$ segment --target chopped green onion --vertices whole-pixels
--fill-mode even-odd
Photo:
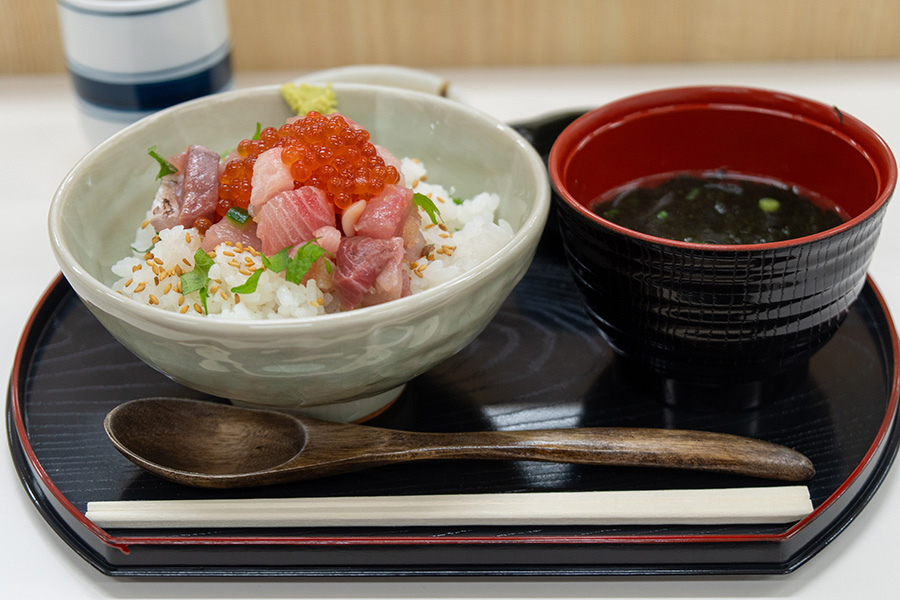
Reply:
[[[451,197],[452,202],[457,205],[461,205],[464,203],[464,199],[455,197]]]
[[[693,187],[685,196],[686,200],[687,200],[691,201],[697,198],[701,191],[701,188],[697,187]]]
[[[259,140],[261,136],[261,123],[257,121],[256,125],[256,129],[255,133],[252,138],[254,140]]]
[[[158,179],[170,174],[177,173],[177,168],[166,159],[156,152],[156,146],[153,146],[148,149],[148,155],[150,156],[159,163],[160,169],[156,177]]]
[[[418,207],[425,211],[433,224],[437,225],[438,219],[440,215],[440,211],[439,210],[431,199],[420,193],[414,193],[414,201]]]
[[[243,225],[251,218],[247,210],[236,206],[232,206],[226,213],[226,217],[235,223],[239,225]]]
[[[659,212],[658,212],[656,216],[657,219],[662,221],[667,219],[669,215],[667,211],[663,210]]]
[[[780,208],[780,202],[776,199],[766,197],[762,198],[758,201],[758,205],[760,209],[767,213],[777,212]]]

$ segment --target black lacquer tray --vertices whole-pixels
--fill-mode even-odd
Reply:
[[[460,353],[410,383],[397,403],[369,423],[398,429],[445,431],[592,426],[635,426],[704,429],[752,436],[793,447],[813,459],[818,473],[809,485],[815,511],[794,525],[699,526],[423,527],[102,530],[84,518],[87,502],[98,500],[387,495],[726,487],[775,484],[741,477],[661,470],[514,462],[447,461],[394,466],[297,484],[229,492],[182,487],[147,474],[119,455],[103,434],[103,415],[123,401],[149,396],[205,397],[166,379],[123,349],[82,305],[63,278],[56,279],[38,305],[21,339],[9,386],[7,417],[11,453],[23,484],[46,521],[70,547],[101,572],[119,576],[568,576],[640,574],[755,574],[791,572],[811,558],[844,529],[865,506],[888,471],[898,448],[898,342],[890,314],[871,280],[837,335],[812,358],[806,378],[794,389],[753,411],[707,413],[669,407],[629,376],[585,314],[567,271],[552,218],[531,268],[485,331]],[[558,115],[517,127],[544,154],[572,115]]]

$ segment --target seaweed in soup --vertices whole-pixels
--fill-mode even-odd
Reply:
[[[621,226],[657,237],[695,243],[740,245],[776,242],[816,234],[839,225],[844,220],[835,205],[820,197],[801,192],[790,186],[774,181],[717,172],[709,175],[682,174],[659,176],[631,183],[605,196],[591,206],[596,214]]]

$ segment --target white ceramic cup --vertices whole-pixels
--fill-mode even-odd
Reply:
[[[60,27],[67,64],[90,137],[98,142],[122,127],[162,108],[228,88],[231,82],[231,39],[225,0],[57,0]]]

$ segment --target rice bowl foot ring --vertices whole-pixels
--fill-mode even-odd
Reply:
[[[359,423],[371,420],[393,405],[401,396],[407,384],[403,384],[399,386],[372,396],[346,402],[317,406],[313,406],[294,409],[237,400],[231,400],[232,405],[248,408],[275,410],[290,413],[297,413],[328,421],[346,423]]]

